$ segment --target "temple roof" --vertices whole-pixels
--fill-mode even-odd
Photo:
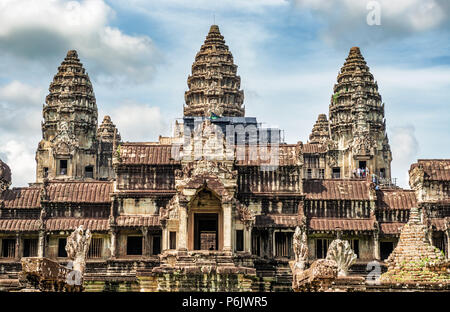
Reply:
[[[304,180],[303,190],[306,196],[305,198],[311,200],[371,200],[373,199],[370,194],[372,188],[370,182],[366,180],[348,180],[326,179],[322,179],[318,180]]]
[[[237,74],[237,67],[233,62],[233,58],[217,25],[212,25],[206,38],[195,58],[192,68],[192,74],[187,79],[189,90],[185,92],[185,99],[184,116],[202,116],[211,117],[211,115],[237,117],[244,116],[244,108],[242,107],[244,98],[243,92],[240,88],[240,78]]]
[[[48,197],[51,202],[65,202],[88,203],[110,203],[110,194],[112,191],[112,182],[102,182],[98,181],[86,182],[72,181],[74,182],[50,182],[47,188]]]
[[[36,187],[25,187],[23,188],[15,188],[5,191],[0,197],[4,204],[4,207],[8,209],[13,208],[40,208],[40,188]]]
[[[410,170],[411,171],[416,168],[423,170],[424,174],[424,180],[431,181],[450,181],[450,159],[419,159],[418,162],[411,165]]]
[[[395,189],[384,189],[377,191],[377,206],[382,209],[410,209],[417,206],[417,202],[415,192],[411,190]]]

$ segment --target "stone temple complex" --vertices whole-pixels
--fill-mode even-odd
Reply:
[[[36,178],[28,187],[11,188],[11,170],[0,160],[0,289],[11,288],[21,270],[21,257],[47,257],[63,264],[67,262],[66,239],[81,224],[92,233],[84,279],[85,289],[93,291],[157,291],[161,290],[276,291],[291,290],[292,275],[288,262],[294,258],[293,237],[297,225],[304,228],[309,262],[326,257],[329,245],[339,231],[358,257],[349,270],[350,275],[365,276],[367,263],[378,260],[386,271],[385,261],[394,250],[412,208],[423,226],[426,239],[448,259],[450,242],[450,159],[418,160],[409,170],[411,191],[397,187],[391,175],[392,155],[387,134],[383,103],[377,84],[358,47],[352,47],[339,73],[331,94],[328,114],[319,115],[307,142],[288,144],[281,140],[281,129],[265,128],[254,118],[245,115],[244,94],[232,55],[218,27],[213,25],[195,58],[186,93],[182,119],[176,122],[173,137],[159,137],[159,142],[124,142],[109,115],[98,126],[97,105],[92,85],[76,51],[69,50],[50,85],[43,109],[42,136],[36,151]]]

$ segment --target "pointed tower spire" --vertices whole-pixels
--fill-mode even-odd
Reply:
[[[2,192],[7,190],[11,184],[11,171],[8,165],[5,163],[0,159],[0,194],[1,196]]]
[[[329,108],[330,130],[332,139],[338,143],[339,148],[351,153],[350,158],[354,160],[351,170],[344,171],[348,173],[355,168],[366,165],[373,173],[384,172],[384,177],[390,177],[390,163],[392,158],[390,148],[387,143],[386,128],[384,121],[384,107],[381,96],[378,91],[378,85],[370,71],[359,47],[352,47],[345,62],[337,76],[337,82],[334,87]]]
[[[195,58],[192,68],[192,75],[189,76],[187,81],[189,89],[185,94],[185,100],[186,104],[184,111],[184,116],[204,116],[209,117],[213,114],[220,116],[245,116],[244,108],[242,107],[244,98],[243,92],[240,88],[240,78],[237,74],[237,67],[233,62],[233,58],[217,25],[212,25],[206,38]]]
[[[54,178],[69,179],[74,178],[81,179],[85,177],[85,167],[90,172],[96,168],[97,136],[97,118],[98,114],[95,96],[91,82],[75,50],[70,50],[61,64],[50,85],[49,90],[43,110],[43,117],[42,130],[43,138],[39,145],[36,155],[37,167],[37,183],[42,182],[44,178]]]
[[[323,143],[328,140],[330,139],[329,124],[329,123],[325,114],[319,114],[318,118],[314,126],[313,127],[312,132],[309,137],[309,143]]]

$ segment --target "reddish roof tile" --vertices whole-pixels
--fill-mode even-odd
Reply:
[[[370,231],[374,229],[374,221],[371,219],[341,219],[319,218],[311,218],[309,222],[309,227],[313,230],[319,231],[322,230],[335,230],[338,228],[341,230],[349,230],[366,231]]]
[[[294,144],[282,144],[278,145],[278,149],[274,146],[268,144],[266,147],[242,145],[238,145],[236,148],[236,165],[241,166],[251,166],[270,165],[289,166],[293,166],[298,164],[298,145]]]
[[[74,230],[82,225],[87,229],[91,231],[104,231],[109,230],[109,219],[94,219],[72,218],[52,218],[46,220],[46,229],[51,231],[64,230]]]
[[[29,188],[14,188],[10,190],[6,190],[0,197],[4,202],[5,208],[40,208],[40,188],[31,187]]]
[[[450,159],[419,159],[418,162],[411,165],[410,170],[417,168],[423,169],[424,173],[424,179],[431,181],[450,181]]]
[[[336,200],[370,200],[370,191],[371,183],[365,180],[332,180],[329,179],[325,180],[305,180],[304,185],[304,192],[306,195],[306,199],[319,200],[335,199]]]
[[[141,143],[125,143],[120,146],[120,158],[122,164],[147,165],[168,165],[179,164],[180,162],[174,159],[178,155],[178,150],[175,145],[156,145]],[[174,153],[175,157],[172,157],[172,153]]]
[[[258,215],[256,216],[255,225],[257,227],[296,227],[298,223],[298,215],[290,214],[268,214],[266,215]]]
[[[306,143],[308,144],[304,144],[303,147],[302,152],[305,154],[311,154],[322,153],[326,153],[327,150],[325,145],[314,143]]]
[[[401,230],[406,223],[396,222],[391,222],[387,223],[380,223],[380,229],[383,234],[400,234]]]
[[[47,188],[47,192],[49,196],[50,201],[55,202],[72,202],[101,203],[106,203],[110,202],[110,194],[112,190],[112,183],[108,182],[50,182]]]
[[[432,218],[431,221],[431,225],[435,227],[437,231],[442,231],[446,230],[446,222],[445,218]]]
[[[118,226],[125,227],[151,226],[160,226],[159,216],[155,215],[151,216],[127,215],[121,215],[123,216],[118,216],[116,220]]]
[[[388,190],[384,189],[377,192],[377,207],[384,209],[410,209],[414,207],[417,207],[417,203],[416,199],[415,192],[411,190],[396,190],[398,189]]]
[[[40,220],[38,219],[0,219],[0,231],[35,231],[39,230],[40,224]]]

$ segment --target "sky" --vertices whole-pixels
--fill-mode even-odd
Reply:
[[[388,137],[393,155],[392,171],[400,186],[408,188],[408,168],[419,158],[450,158],[450,17],[450,2],[446,0],[291,0],[189,0],[131,0],[87,0],[81,1],[45,0],[0,0],[0,156],[12,169],[13,186],[24,186],[35,180],[35,152],[41,137],[42,109],[49,86],[68,50],[76,49],[92,81],[99,111],[99,122],[108,114],[117,126],[124,141],[157,141],[159,135],[171,135],[174,119],[182,117],[187,80],[195,55],[202,44],[211,24],[218,24],[237,65],[245,98],[246,116],[257,117],[259,122],[284,129],[287,143],[306,142],[319,113],[327,113],[337,75],[351,47],[359,46],[378,85],[384,103]]]

